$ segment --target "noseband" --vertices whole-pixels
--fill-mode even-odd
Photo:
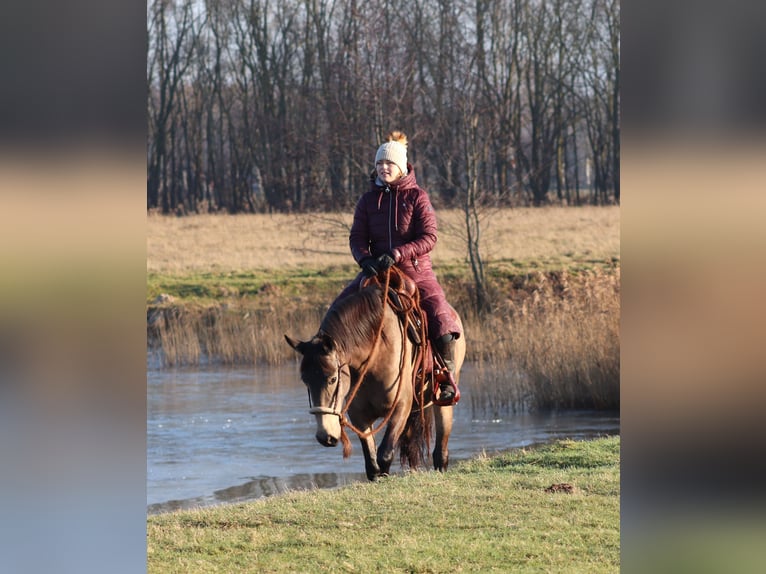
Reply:
[[[342,364],[338,361],[337,372],[337,378],[336,387],[333,396],[331,407],[316,406],[312,406],[311,394],[311,390],[307,388],[309,401],[309,414],[325,414],[336,415],[342,420],[344,413],[337,408],[342,371],[346,364]]]

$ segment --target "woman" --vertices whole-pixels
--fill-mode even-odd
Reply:
[[[429,254],[437,241],[437,224],[434,211],[426,191],[418,186],[413,168],[407,161],[407,136],[402,132],[394,130],[377,150],[370,188],[357,203],[349,239],[352,255],[363,270],[338,297],[338,300],[358,290],[362,280],[382,272],[395,265],[419,287],[421,305],[427,319],[429,336],[436,350],[443,358],[448,371],[447,380],[440,382],[440,394],[437,398],[438,404],[454,404],[457,389],[453,378],[455,340],[461,336],[460,328],[433,271]]]

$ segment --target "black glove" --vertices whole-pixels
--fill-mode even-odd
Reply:
[[[359,264],[362,269],[363,273],[368,277],[372,277],[378,274],[377,258],[369,256],[362,259]]]
[[[376,262],[376,266],[380,271],[384,271],[388,269],[395,264],[395,260],[393,256],[389,253],[383,253],[377,257]]]

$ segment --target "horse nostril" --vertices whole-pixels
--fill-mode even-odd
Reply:
[[[318,442],[324,446],[333,447],[337,445],[338,439],[332,436],[328,435],[324,433],[317,433],[316,438]]]

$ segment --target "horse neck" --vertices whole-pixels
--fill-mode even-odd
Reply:
[[[371,341],[370,345],[361,346],[357,346],[348,350],[345,355],[344,362],[348,364],[350,368],[359,371],[370,359],[374,348]]]
[[[369,343],[365,345],[356,347],[348,350],[346,360],[351,368],[358,371],[366,365],[368,369],[375,371],[375,366],[381,359],[385,352],[386,347],[391,344],[392,331],[391,330],[391,321],[397,319],[388,305],[383,316],[383,327],[379,336],[376,340],[376,332],[371,333]]]
[[[374,302],[369,299],[370,291],[359,295],[359,300],[352,297],[341,302],[339,306],[330,310],[321,325],[320,330],[327,334],[340,344],[341,356],[341,362],[347,364],[354,369],[360,369],[369,359],[375,347],[381,343],[376,338],[380,323],[379,306],[379,300]],[[387,304],[383,312],[384,325],[391,320],[393,312]],[[378,339],[383,339],[381,334]]]

